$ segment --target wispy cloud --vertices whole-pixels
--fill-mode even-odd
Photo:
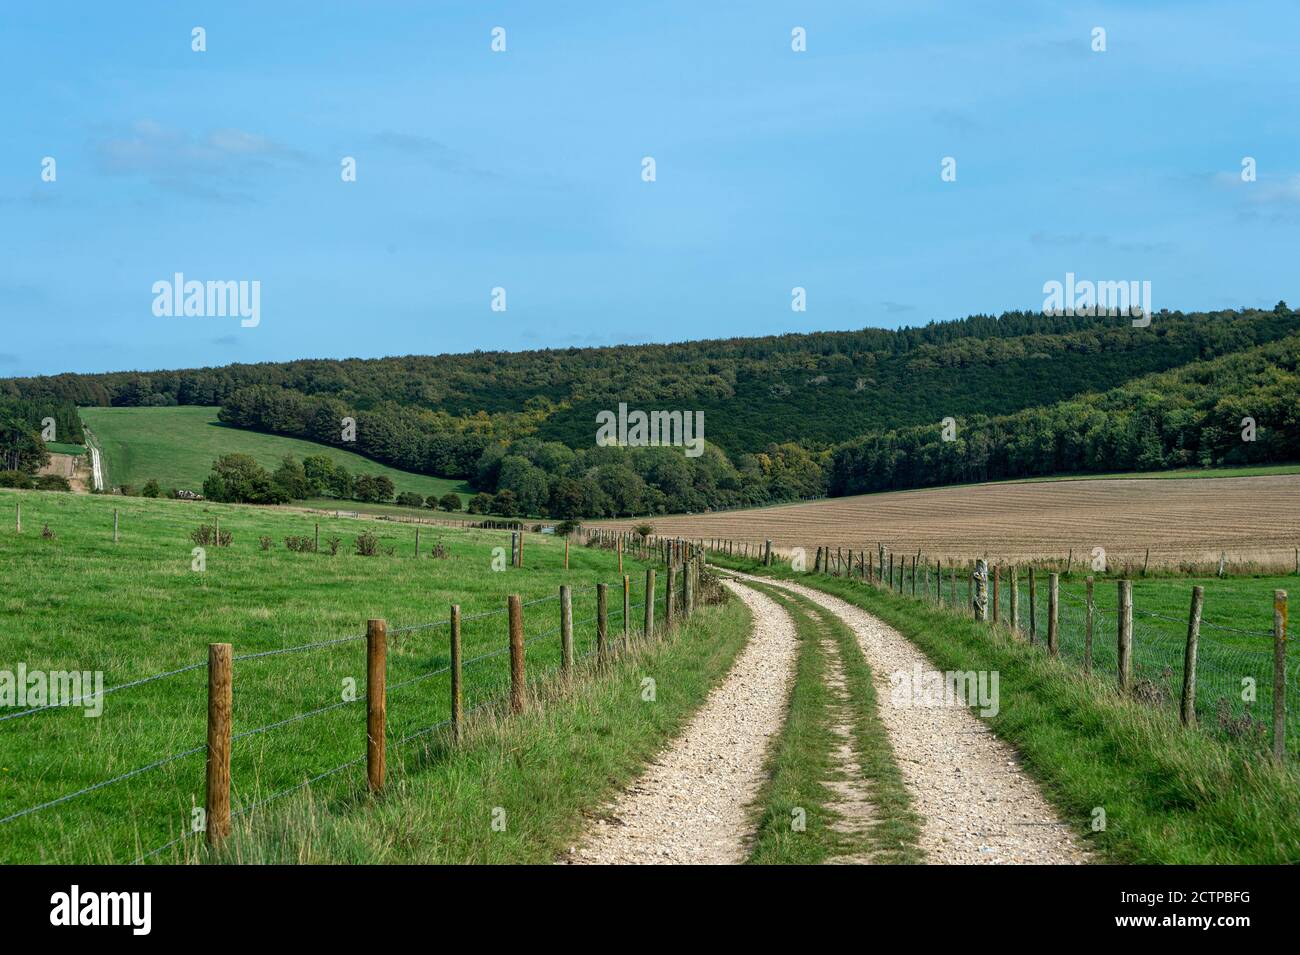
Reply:
[[[234,128],[219,128],[197,135],[148,120],[139,120],[128,128],[91,143],[99,170],[108,175],[143,178],[162,190],[206,201],[243,203],[253,201],[252,196],[237,183],[247,183],[249,170],[304,164],[310,159],[302,152],[258,134]]]
[[[423,135],[393,131],[385,131],[374,136],[373,141],[376,145],[424,162],[444,172],[480,178],[499,178],[499,173],[477,165],[457,150],[438,140]]]
[[[1054,233],[1038,231],[1031,234],[1029,238],[1030,243],[1039,247],[1072,248],[1087,247],[1112,250],[1124,253],[1136,253],[1147,254],[1169,252],[1175,248],[1174,244],[1169,242],[1145,242],[1117,241],[1106,235],[1082,232],[1066,233]]]

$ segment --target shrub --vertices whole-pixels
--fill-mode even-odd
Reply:
[[[290,535],[285,538],[285,544],[286,548],[295,553],[314,553],[317,549],[314,537],[310,536],[305,536]]]
[[[430,557],[436,559],[447,559],[450,555],[448,548],[440,541],[435,541],[430,551]]]
[[[191,539],[194,543],[204,547],[215,545],[219,547],[229,547],[233,540],[233,532],[225,530],[218,531],[215,525],[202,524],[196,530],[191,533]]]
[[[273,541],[271,537],[267,535],[263,535],[259,537],[259,543],[262,551],[269,551],[273,546]]]
[[[327,543],[331,556],[337,555],[341,542],[341,538],[334,536],[327,539]]]
[[[379,553],[379,537],[370,531],[365,531],[358,535],[355,540],[355,551],[358,556],[377,556]]]
[[[71,488],[69,481],[61,475],[53,474],[39,475],[35,481],[35,487],[40,490],[70,492]]]
[[[422,496],[416,493],[409,491],[403,491],[396,497],[396,503],[402,506],[419,508],[424,506],[424,500]]]
[[[467,507],[467,512],[471,514],[488,514],[492,512],[494,501],[493,495],[485,492],[480,492],[471,499]]]
[[[654,529],[652,525],[648,523],[638,524],[634,529],[635,533],[644,541],[653,533]]]
[[[31,476],[25,472],[13,470],[7,470],[5,471],[0,471],[0,487],[6,487],[24,489],[29,489],[33,487],[33,482]]]
[[[448,492],[441,497],[438,502],[438,506],[443,510],[449,512],[456,512],[462,510],[462,502],[459,495],[451,492]]]
[[[54,538],[55,536],[47,523],[45,523],[41,535],[43,539],[50,540]]]
[[[556,525],[555,532],[557,536],[568,536],[581,529],[581,522],[574,520],[565,520]]]
[[[158,480],[150,478],[144,485],[141,490],[141,496],[147,498],[157,498],[161,496],[161,490]]]

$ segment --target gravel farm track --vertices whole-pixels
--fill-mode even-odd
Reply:
[[[754,616],[754,635],[730,671],[679,736],[651,764],[640,778],[589,821],[586,834],[565,861],[576,863],[743,863],[753,834],[750,806],[761,784],[765,753],[785,717],[797,644],[793,619],[775,601],[743,583],[760,578],[729,572],[726,586],[748,605]],[[890,702],[890,673],[933,668],[918,648],[871,615],[839,599],[793,582],[762,581],[808,598],[845,622],[856,636],[872,669],[882,719],[922,823],[920,847],[927,862],[943,864],[1065,864],[1089,862],[1088,854],[1021,767],[1015,750],[995,737],[967,707],[896,705]],[[870,787],[859,789],[869,813]]]
[[[891,550],[962,559],[986,555],[994,559],[1063,559],[1071,548],[1077,561],[1100,545],[1114,559],[1141,559],[1150,547],[1152,565],[1215,561],[1224,550],[1231,560],[1289,562],[1300,539],[1300,474],[1249,477],[1073,480],[987,484],[871,494],[743,510],[597,522],[592,526],[628,530],[648,522],[656,535],[708,541],[719,539],[760,543],[768,537],[779,551],[805,547],[810,555],[820,545],[857,549],[881,543]]]

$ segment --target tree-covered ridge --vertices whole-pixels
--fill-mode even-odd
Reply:
[[[1300,460],[1300,333],[1279,341],[1131,381],[1113,389],[995,417],[976,415],[957,418],[955,440],[944,441],[941,422],[872,433],[836,448],[828,472],[828,490],[835,495],[1065,473],[1156,470],[1181,467],[1277,463]]]
[[[536,433],[580,448],[592,441],[595,413],[626,401],[632,407],[705,410],[707,439],[733,454],[758,451],[774,441],[826,448],[869,430],[926,422],[951,413],[1000,414],[1114,386],[1135,377],[1275,340],[1293,326],[1295,316],[1285,310],[1159,314],[1148,328],[1136,329],[1124,318],[1050,317],[1020,311],[897,330],[871,329],[635,346],[340,360],[310,360],[172,371],[53,376],[0,381],[0,395],[55,399],[85,405],[226,405],[235,392],[258,385],[339,402],[353,413],[401,407],[443,413],[437,430],[463,430],[453,420],[545,410]]]
[[[1293,348],[1298,317],[1281,302],[1275,309],[1156,315],[1148,328],[1134,328],[1128,318],[1055,317],[1019,312],[897,330],[878,329],[609,348],[273,363],[178,371],[16,379],[0,382],[0,392],[30,400],[134,405],[221,404],[220,420],[234,426],[332,444],[408,471],[470,480],[481,492],[476,511],[594,517],[754,505],[839,493],[1071,471],[1106,471],[1298,458],[1285,409],[1294,369],[1276,356]],[[704,411],[706,454],[685,459],[680,449],[595,447],[596,415],[624,403],[641,410]],[[1230,411],[1256,405],[1262,438],[1244,450],[1231,442]],[[939,422],[950,416],[960,422],[957,442],[940,442]]]

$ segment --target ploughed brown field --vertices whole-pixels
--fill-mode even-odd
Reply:
[[[767,537],[781,553],[802,546],[811,555],[817,546],[875,549],[877,542],[896,552],[922,551],[930,557],[1036,559],[1064,559],[1072,548],[1075,561],[1084,561],[1096,546],[1104,548],[1110,562],[1143,559],[1149,547],[1152,566],[1214,562],[1225,551],[1231,563],[1290,564],[1300,539],[1300,474],[1206,479],[1115,479],[992,484],[881,493],[737,511],[598,522],[599,526],[627,529],[649,522],[655,534],[699,540],[728,539],[758,545]]]

